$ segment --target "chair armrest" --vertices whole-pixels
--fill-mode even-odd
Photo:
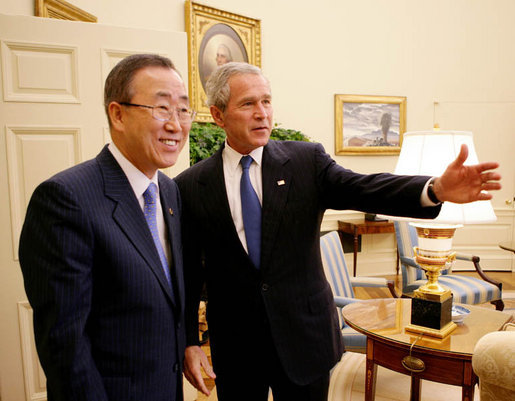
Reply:
[[[482,279],[496,286],[501,290],[502,290],[502,283],[491,278],[485,274],[481,268],[479,262],[480,262],[480,258],[481,257],[469,254],[456,253],[456,259],[461,260],[468,261],[472,262],[474,266],[476,271]]]
[[[356,277],[350,277],[350,281],[352,286],[355,287],[387,287],[387,280],[383,278],[379,277],[367,277],[360,276]]]
[[[376,287],[380,288],[381,287],[388,288],[390,292],[394,298],[398,298],[398,295],[395,290],[393,281],[378,277],[365,277],[360,276],[356,277],[351,277],[350,280],[352,287]]]
[[[410,257],[401,257],[400,259],[400,263],[403,264],[405,264],[416,268],[420,268],[419,264],[417,264],[414,258]]]
[[[349,304],[357,302],[362,301],[362,300],[354,298],[344,297],[338,296],[334,296],[334,301],[336,305],[336,306],[341,308]]]
[[[509,322],[504,324],[501,330],[504,331],[515,331],[515,323]]]
[[[515,332],[498,331],[489,333],[479,339],[475,346],[472,358],[472,364],[474,371],[482,382],[491,384],[499,387],[499,390],[503,388],[508,389],[512,392],[515,392],[515,379],[512,368],[515,355]]]
[[[456,254],[456,259],[461,260],[470,261],[474,261],[474,258],[480,258],[471,254],[457,253]]]

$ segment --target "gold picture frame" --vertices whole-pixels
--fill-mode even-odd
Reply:
[[[196,121],[205,122],[213,121],[206,102],[206,97],[204,86],[209,76],[219,63],[231,61],[243,61],[261,67],[261,24],[260,20],[247,17],[205,6],[188,0],[185,4],[185,22],[188,38],[189,91],[191,99],[191,107],[197,111]]]
[[[97,17],[67,2],[63,0],[35,0],[35,16],[67,20],[91,22],[97,22]]]
[[[398,96],[345,95],[335,94],[335,155],[396,155],[400,153],[403,136],[406,130],[406,107],[407,101],[406,97]]]

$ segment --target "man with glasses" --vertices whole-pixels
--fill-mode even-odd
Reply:
[[[500,188],[498,173],[485,171],[497,167],[497,163],[484,163],[473,166],[462,166],[468,154],[465,148],[444,174],[433,182],[434,190],[431,194],[431,177],[396,176],[389,174],[361,175],[341,167],[326,153],[320,144],[288,141],[284,142],[269,141],[273,123],[272,97],[269,83],[256,66],[232,62],[219,67],[211,76],[205,88],[213,120],[228,134],[224,146],[212,157],[195,165],[176,178],[183,202],[183,238],[186,293],[187,344],[184,375],[199,389],[208,394],[201,371],[201,366],[213,378],[215,373],[218,401],[267,401],[270,386],[274,401],[327,401],[329,371],[341,358],[343,347],[333,295],[325,277],[320,256],[320,226],[325,209],[353,209],[367,212],[430,218],[436,217],[440,211],[439,201],[467,202],[492,197],[480,191]],[[214,374],[198,342],[198,301],[204,280],[208,297],[207,314]]]
[[[180,226],[181,204],[176,184],[157,169],[174,165],[187,139],[193,118],[183,80],[169,59],[155,55],[133,55],[122,60],[111,71],[105,83],[105,105],[112,141],[93,159],[61,172],[38,186],[31,199],[20,239],[19,255],[27,295],[34,312],[34,330],[38,354],[47,378],[48,400],[108,400],[169,401],[182,400],[182,364],[185,346],[183,265]]]

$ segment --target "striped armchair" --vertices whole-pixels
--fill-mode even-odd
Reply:
[[[346,264],[342,247],[339,235],[337,231],[332,231],[322,236],[320,243],[322,260],[325,274],[332,290],[336,306],[341,308],[350,303],[358,301],[355,297],[353,287],[383,287],[388,288],[394,297],[397,297],[394,288],[394,282],[383,278],[359,277],[350,277]],[[366,353],[366,336],[355,331],[344,322],[339,310],[340,321],[343,339],[346,351]]]
[[[502,283],[496,281],[488,277],[482,270],[479,264],[480,258],[476,256],[460,254],[456,254],[456,259],[469,261],[473,263],[474,267],[480,278],[461,275],[453,275],[450,270],[442,271],[442,275],[438,279],[439,283],[450,289],[453,295],[453,302],[468,304],[479,304],[487,302],[494,304],[497,310],[504,310],[504,305],[502,298]],[[427,282],[424,272],[414,259],[413,247],[418,246],[418,240],[415,228],[406,222],[394,222],[402,274],[402,295],[405,296]]]

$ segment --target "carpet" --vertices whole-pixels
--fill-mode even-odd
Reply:
[[[503,291],[503,297],[502,297],[505,304],[505,308],[504,311],[510,311],[515,314],[515,291],[511,290],[512,291]]]

